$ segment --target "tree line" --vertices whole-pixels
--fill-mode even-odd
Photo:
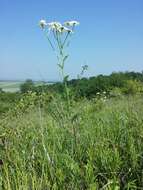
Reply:
[[[115,89],[121,90],[122,93],[127,94],[132,94],[143,91],[143,72],[113,72],[112,74],[108,75],[103,75],[93,76],[88,78],[74,79],[68,81],[68,86],[71,93],[72,95],[73,93],[75,97],[83,97],[90,98],[94,97],[97,93],[101,93],[104,92],[108,93]],[[21,93],[25,93],[28,91],[34,91],[38,93],[45,92],[55,93],[59,93],[62,94],[64,90],[63,85],[61,82],[57,82],[54,84],[44,84],[39,86],[35,86],[33,81],[29,79],[28,78],[20,87],[20,89]]]

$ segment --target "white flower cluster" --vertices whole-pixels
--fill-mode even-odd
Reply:
[[[107,92],[103,91],[104,92],[97,92],[96,95],[97,99],[103,101],[104,103],[107,99]]]
[[[50,30],[55,31],[60,33],[69,32],[67,33],[72,33],[73,31],[74,26],[80,25],[79,24],[79,22],[75,21],[67,21],[63,23],[63,25],[59,22],[53,22],[47,23],[46,20],[40,20],[39,24],[42,29],[46,29],[44,28],[48,27],[50,32]]]

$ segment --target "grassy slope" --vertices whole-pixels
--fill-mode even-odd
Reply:
[[[29,189],[35,190],[54,189],[99,189],[101,188],[106,189],[110,186],[111,190],[119,189],[119,185],[123,189],[136,189],[135,187],[142,187],[143,177],[142,177],[143,127],[143,99],[140,97],[132,97],[128,98],[108,100],[104,103],[84,100],[75,104],[71,111],[70,119],[67,119],[64,103],[58,102],[48,106],[46,111],[37,108],[21,116],[4,118],[0,120],[0,132],[1,136],[0,147],[1,145],[0,153],[3,164],[0,169],[1,175],[0,182],[2,189],[10,190]]]

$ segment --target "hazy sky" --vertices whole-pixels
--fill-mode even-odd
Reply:
[[[81,23],[77,28],[76,32],[73,36],[69,51],[70,57],[67,63],[66,68],[67,73],[71,75],[71,77],[75,77],[80,73],[82,65],[87,64],[89,67],[86,76],[91,76],[99,74],[109,74],[114,71],[143,71],[143,0],[0,0],[0,79],[24,79],[28,78],[46,80],[58,79],[59,75],[57,65],[57,61],[43,33],[38,26],[39,19],[45,19],[48,21],[58,21],[63,22],[67,20],[77,20]]]

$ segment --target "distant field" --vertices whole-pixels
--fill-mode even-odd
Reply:
[[[3,88],[1,89],[7,92],[14,92],[19,91],[20,85],[23,83],[18,81],[16,82],[15,82],[11,81],[13,82],[9,81],[3,81],[1,82],[0,80],[0,88]]]
[[[0,81],[0,89],[1,87],[3,91],[8,92],[16,92],[20,90],[20,85],[24,82],[18,81]],[[35,86],[37,86],[43,84],[43,83],[39,81],[40,82],[35,82]],[[49,84],[48,81],[47,84]]]

